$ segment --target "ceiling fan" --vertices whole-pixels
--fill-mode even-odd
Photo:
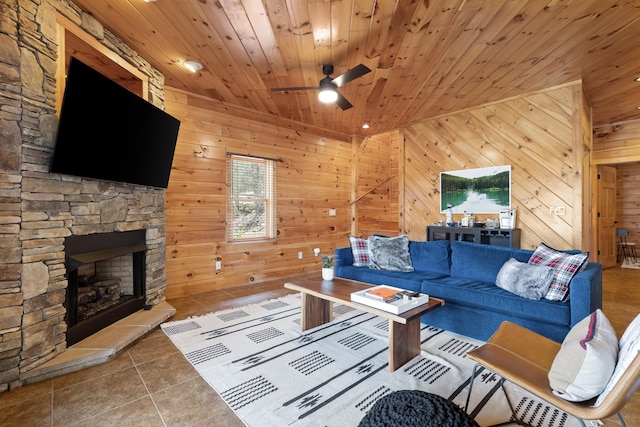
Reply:
[[[343,74],[335,78],[329,76],[334,73],[334,68],[332,64],[324,64],[322,68],[322,73],[326,76],[319,82],[319,86],[309,87],[295,87],[271,88],[271,91],[284,91],[307,90],[319,90],[319,98],[321,102],[326,103],[335,102],[342,110],[346,110],[352,108],[352,104],[341,94],[337,90],[337,88],[372,71],[362,63],[348,70]]]

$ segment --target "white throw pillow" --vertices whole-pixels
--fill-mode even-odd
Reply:
[[[598,309],[574,326],[565,338],[559,351],[554,360],[548,376],[553,393],[566,400],[579,402],[588,400],[600,395],[609,381],[615,369],[618,355],[618,341],[613,327],[602,311]]]
[[[598,406],[610,392],[623,374],[628,368],[631,363],[640,350],[640,315],[637,315],[636,317],[627,328],[620,339],[619,346],[618,361],[614,372],[604,390],[595,402],[595,406]]]

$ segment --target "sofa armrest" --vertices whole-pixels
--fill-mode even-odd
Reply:
[[[352,252],[351,247],[346,247],[342,248],[335,248],[334,264],[335,274],[340,277],[340,270],[342,266],[349,266],[353,265],[353,256]]]
[[[569,300],[571,315],[571,326],[573,326],[597,309],[602,309],[602,264],[595,262],[589,262],[585,270],[575,275],[571,281],[569,289],[570,295]]]

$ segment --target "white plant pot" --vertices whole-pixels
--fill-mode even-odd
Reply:
[[[322,276],[323,280],[329,281],[333,280],[334,276],[334,268],[332,267],[330,268],[322,268]]]

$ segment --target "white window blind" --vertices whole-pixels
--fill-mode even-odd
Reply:
[[[276,189],[276,160],[230,154],[227,161],[227,186],[228,190],[227,201],[227,241],[239,241],[263,239],[272,239],[276,237],[277,226],[276,203],[275,199]]]

